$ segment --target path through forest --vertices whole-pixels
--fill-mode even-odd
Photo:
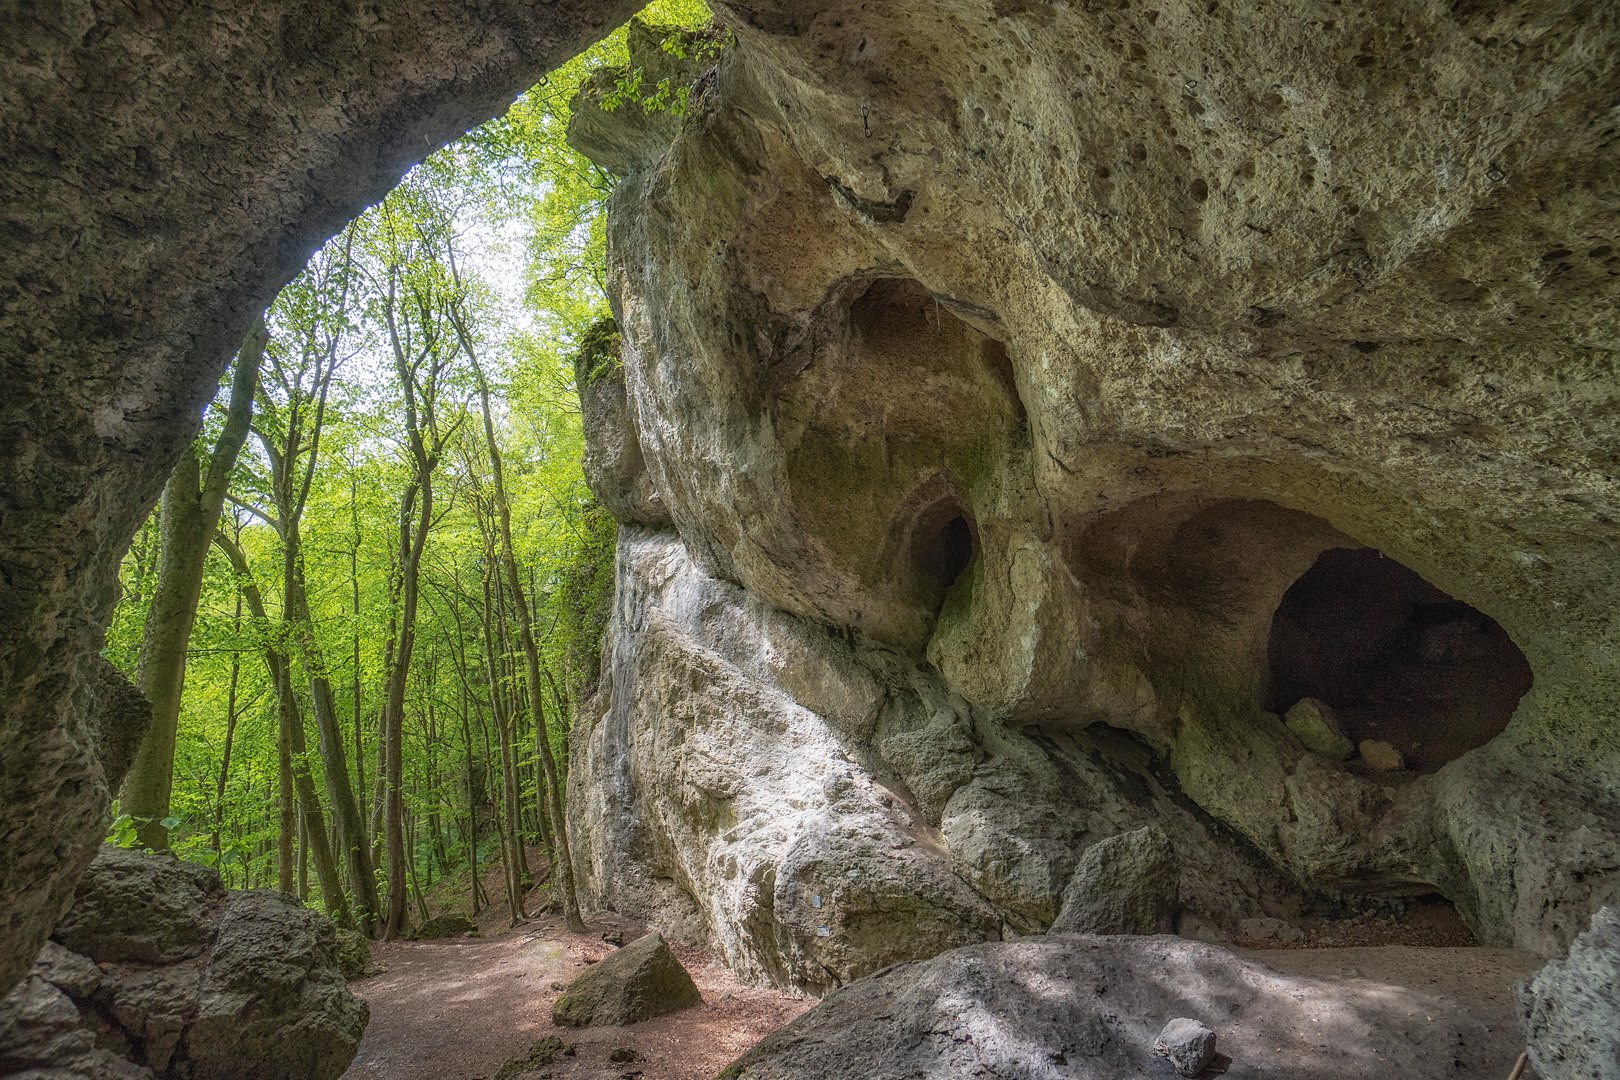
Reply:
[[[784,992],[746,987],[704,950],[670,943],[703,994],[703,1003],[651,1021],[624,1027],[555,1028],[549,1017],[559,989],[614,949],[601,939],[605,932],[628,931],[626,941],[642,927],[611,913],[590,916],[587,934],[569,933],[558,915],[535,919],[512,929],[500,929],[504,916],[489,919],[485,937],[373,945],[373,962],[386,966],[386,973],[351,984],[351,990],[371,1004],[371,1020],[358,1053],[343,1080],[490,1080],[508,1059],[525,1056],[532,1043],[552,1034],[578,1050],[522,1078],[566,1080],[711,1080],[731,1059],[816,1002]],[[634,1062],[610,1062],[612,1051],[627,1048],[637,1052]]]

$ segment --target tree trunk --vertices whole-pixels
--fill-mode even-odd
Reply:
[[[509,714],[502,697],[497,633],[495,629],[499,616],[490,579],[489,562],[486,558],[484,625],[487,663],[493,711],[501,760],[503,800],[502,813],[498,819],[502,841],[502,858],[507,897],[513,927],[527,917],[521,883],[521,864],[518,853],[521,841],[517,834],[517,781],[511,746]]]
[[[215,865],[222,868],[222,833],[225,809],[225,796],[238,717],[237,704],[240,670],[240,652],[233,652],[227,707],[227,726],[216,793],[215,811],[212,844],[216,857]],[[239,592],[235,601],[234,629],[239,635],[241,626],[242,600]]]
[[[164,488],[160,518],[161,553],[156,582],[144,624],[135,684],[152,706],[152,722],[141,741],[123,784],[120,809],[138,819],[137,836],[143,846],[159,849],[168,847],[167,829],[160,823],[169,816],[175,746],[190,634],[199,601],[209,545],[224,504],[229,477],[249,430],[253,398],[267,336],[261,319],[249,333],[238,354],[226,422],[214,446],[205,478],[194,450],[185,452]]]
[[[264,657],[279,704],[281,742],[287,746],[287,764],[302,812],[323,894],[323,902],[328,914],[339,926],[354,930],[355,925],[327,840],[317,793],[307,765],[307,747],[291,676],[291,663],[285,655],[272,645],[266,645]],[[265,625],[269,623],[261,596],[242,551],[234,541],[217,532],[213,541],[227,556],[237,577],[239,591],[254,618]],[[283,836],[290,835],[291,829],[284,816],[288,811],[283,800]],[[290,885],[282,891],[291,891]]]
[[[291,732],[294,726],[301,726],[295,701],[289,687],[278,686],[279,699],[277,748],[278,760],[278,795],[279,817],[277,863],[277,889],[290,894],[294,887],[293,863],[295,847],[296,815],[293,772],[291,756]]]
[[[538,654],[528,607],[523,592],[511,538],[510,513],[505,491],[501,458],[494,431],[487,383],[479,370],[478,374],[484,426],[491,458],[494,492],[500,529],[501,551],[508,584],[519,619],[519,634],[527,664],[528,684],[535,689],[532,699],[538,702],[539,670]],[[543,712],[536,707],[533,715],[549,788],[550,803],[557,853],[554,875],[560,887],[565,920],[570,930],[581,933],[586,929],[579,908],[558,775]]]
[[[303,570],[301,532],[297,522],[283,519],[283,617],[297,638],[301,660],[310,690],[328,796],[332,801],[348,884],[355,900],[357,921],[365,934],[372,935],[379,905],[370,853],[365,841],[365,826],[349,777],[344,741],[322,654],[314,635]]]

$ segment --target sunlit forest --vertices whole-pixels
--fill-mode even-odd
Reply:
[[[594,688],[612,588],[615,525],[585,487],[574,361],[587,341],[598,350],[614,341],[606,296],[603,206],[615,180],[565,145],[570,97],[593,68],[627,63],[623,28],[524,94],[508,111],[417,166],[391,194],[327,243],[275,300],[224,376],[197,440],[123,561],[121,597],[105,652],[153,701],[159,731],[171,696],[172,755],[149,735],[114,812],[113,843],[171,848],[182,858],[215,865],[231,888],[280,887],[373,937],[399,937],[426,917],[433,883],[477,870],[470,902],[524,913],[528,885],[553,883],[552,900],[577,917],[572,896],[546,876],[556,858],[574,705]],[[164,597],[191,544],[202,575],[194,619]],[[660,0],[641,14],[650,24],[700,26],[710,18],[702,3]],[[625,107],[669,107],[667,101],[638,101],[632,84]]]

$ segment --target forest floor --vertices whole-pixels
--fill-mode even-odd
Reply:
[[[703,1003],[644,1023],[621,1027],[557,1028],[550,1021],[552,1004],[564,986],[615,949],[602,936],[617,931],[632,939],[643,927],[612,912],[587,915],[588,932],[570,933],[557,913],[538,916],[511,928],[505,907],[492,907],[477,919],[482,937],[374,944],[371,958],[387,971],[349,986],[371,1005],[371,1021],[345,1080],[492,1080],[507,1060],[525,1057],[531,1044],[553,1035],[573,1051],[549,1065],[519,1075],[519,1080],[708,1080],[766,1035],[816,1004],[812,998],[744,985],[702,948],[670,943],[702,994]],[[1500,1045],[1486,1048],[1510,1063],[1518,1049],[1511,983],[1541,967],[1542,958],[1511,950],[1479,948],[1449,905],[1428,905],[1400,919],[1313,920],[1301,941],[1238,939],[1227,944],[1238,954],[1280,973],[1364,989],[1375,996],[1397,992],[1456,1005],[1501,1029]],[[466,912],[465,881],[451,881],[429,891],[431,907]],[[539,907],[547,890],[530,892],[529,906]]]
[[[560,915],[548,914],[509,928],[506,908],[486,909],[478,921],[484,937],[373,944],[372,959],[387,971],[349,986],[371,1005],[371,1019],[358,1053],[343,1080],[491,1080],[508,1059],[525,1057],[532,1043],[552,1035],[576,1051],[521,1078],[564,1080],[711,1080],[731,1061],[770,1032],[816,1003],[813,998],[743,985],[706,950],[670,942],[704,997],[702,1003],[647,1022],[621,1027],[555,1028],[550,1010],[561,988],[614,949],[601,938],[608,931],[640,932],[641,926],[612,913],[591,914],[584,935],[568,932]],[[610,1061],[615,1051],[634,1050],[634,1061]]]

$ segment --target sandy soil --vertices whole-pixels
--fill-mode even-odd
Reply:
[[[1385,946],[1377,947],[1268,949],[1264,950],[1233,948],[1232,953],[1282,974],[1316,981],[1355,992],[1386,1007],[1405,1005],[1407,1042],[1415,1041],[1417,1027],[1426,1026],[1466,1031],[1472,1061],[1494,1060],[1496,1070],[1478,1075],[1479,1080],[1505,1080],[1523,1047],[1511,985],[1541,969],[1547,959],[1526,951],[1477,947],[1437,948]],[[1395,1024],[1382,1031],[1385,1037],[1399,1038],[1399,1008],[1394,1009]],[[1535,1080],[1535,1070],[1526,1066],[1520,1080]],[[1300,1032],[1302,1045],[1310,1045],[1311,1032]],[[1477,1072],[1458,1072],[1472,1078]],[[1276,1047],[1286,1053],[1291,1047]]]
[[[525,1077],[565,1080],[710,1080],[730,1061],[779,1026],[814,1004],[814,999],[744,986],[702,949],[671,944],[704,996],[703,1004],[643,1023],[624,1027],[555,1028],[549,1014],[559,989],[613,949],[600,939],[608,931],[640,932],[637,925],[610,913],[589,918],[587,935],[568,933],[557,915],[534,920],[509,930],[499,930],[506,917],[498,913],[481,923],[492,936],[417,943],[402,942],[373,945],[373,961],[387,967],[386,973],[350,984],[351,990],[371,1004],[371,1020],[358,1053],[343,1080],[489,1080],[507,1059],[525,1056],[531,1044],[551,1034],[578,1050]],[[608,1060],[616,1048],[636,1051],[632,1064]]]

